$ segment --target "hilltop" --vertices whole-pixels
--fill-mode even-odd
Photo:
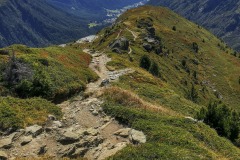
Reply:
[[[240,31],[238,26],[240,25],[239,14],[239,8],[240,2],[233,0],[226,1],[222,0],[192,0],[188,1],[184,0],[174,0],[170,1],[166,0],[150,0],[149,4],[163,6],[168,7],[184,17],[201,25],[205,27],[211,31],[217,36],[224,40],[226,42],[233,48],[239,51],[240,49],[239,39]]]

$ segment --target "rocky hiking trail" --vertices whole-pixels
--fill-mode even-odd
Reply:
[[[99,52],[94,52],[85,48],[84,52],[91,54],[93,59],[89,67],[96,72],[100,77],[98,81],[88,84],[85,92],[90,96],[84,99],[81,95],[59,104],[63,111],[64,115],[62,120],[56,120],[55,116],[49,115],[47,122],[44,126],[35,125],[22,129],[7,136],[1,137],[0,142],[0,159],[14,159],[19,157],[36,158],[40,156],[46,156],[52,159],[58,159],[62,157],[76,158],[77,157],[84,157],[90,160],[101,160],[113,155],[117,152],[125,147],[129,144],[137,144],[146,142],[146,138],[143,132],[128,128],[120,124],[113,118],[105,114],[101,108],[102,100],[97,97],[98,93],[102,91],[103,87],[99,87],[103,79],[109,79],[109,81],[116,81],[122,75],[132,72],[134,71],[130,69],[125,69],[117,71],[108,71],[106,65],[111,59],[104,54]]]

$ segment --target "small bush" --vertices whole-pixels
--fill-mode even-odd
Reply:
[[[155,62],[153,62],[149,70],[149,72],[153,75],[157,77],[159,76],[160,70],[158,64]]]
[[[174,31],[178,30],[176,28],[176,26],[173,26],[172,30]]]
[[[187,98],[193,102],[196,103],[198,102],[198,93],[194,85],[192,84],[191,88],[188,92],[187,94]]]
[[[151,62],[150,58],[146,55],[145,55],[141,58],[140,63],[140,67],[144,69],[149,70],[149,69],[151,66]]]

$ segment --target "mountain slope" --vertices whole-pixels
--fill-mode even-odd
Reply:
[[[216,131],[204,123],[193,118],[204,107],[211,101],[221,101],[231,108],[240,111],[239,105],[240,85],[239,81],[240,65],[240,60],[230,53],[234,52],[208,31],[165,8],[146,6],[130,10],[123,14],[115,24],[99,32],[97,38],[94,42],[78,44],[73,42],[62,47],[52,47],[37,49],[19,45],[12,46],[16,54],[10,60],[5,49],[0,50],[1,56],[0,67],[3,71],[0,77],[1,83],[0,92],[5,91],[17,97],[19,83],[27,98],[31,92],[49,99],[48,93],[64,93],[68,95],[78,89],[83,89],[86,83],[96,80],[96,76],[89,68],[96,72],[101,79],[87,85],[87,90],[83,93],[62,103],[57,107],[35,99],[18,100],[4,99],[3,106],[0,102],[0,115],[8,122],[24,121],[26,125],[33,124],[31,120],[35,121],[34,117],[30,116],[24,119],[26,115],[21,113],[25,111],[23,106],[30,103],[35,105],[26,105],[33,110],[37,109],[41,111],[33,113],[43,119],[47,113],[55,114],[57,118],[61,117],[60,106],[63,113],[63,119],[56,123],[48,119],[41,129],[46,130],[35,137],[33,133],[32,141],[22,146],[22,139],[30,133],[20,135],[19,139],[13,140],[12,147],[2,150],[13,158],[17,156],[30,158],[42,156],[58,158],[67,157],[72,158],[81,157],[89,159],[112,156],[109,159],[193,159],[236,159],[240,158],[240,150],[232,143],[239,144],[239,138],[232,141],[218,135]],[[142,134],[135,137],[129,132],[129,128],[142,131],[146,136],[146,140]],[[16,101],[18,112],[10,101]],[[38,103],[48,105],[48,108],[40,107]],[[126,141],[130,140],[133,144],[126,145]],[[7,105],[7,112],[5,112],[4,104]],[[117,130],[124,126],[124,130]],[[16,111],[18,116],[13,116]],[[5,139],[10,137],[0,136]],[[226,111],[232,111],[226,107]],[[235,125],[239,125],[237,119]],[[41,120],[36,122],[42,124]],[[13,123],[8,123],[10,127]],[[138,138],[143,138],[141,142]]]
[[[216,35],[220,37],[225,41],[232,47],[237,50],[240,50],[240,42],[239,44],[240,38],[240,20],[239,18],[240,14],[239,10],[240,2],[237,0],[231,0],[227,1],[221,0],[192,0],[188,1],[184,0],[174,0],[170,1],[166,0],[151,0],[148,4],[155,5],[159,5],[168,7],[173,10],[187,18],[205,27],[211,31]]]
[[[146,54],[152,61],[158,64],[162,80],[167,82],[169,87],[173,89],[178,94],[184,97],[188,97],[189,92],[193,89],[197,90],[198,94],[197,103],[206,105],[213,99],[218,99],[222,101],[233,108],[240,110],[239,106],[240,104],[240,83],[239,85],[240,62],[239,58],[233,56],[234,51],[229,48],[212,34],[206,30],[195,24],[190,22],[183,18],[164,9],[160,10],[156,8],[147,7],[129,11],[120,17],[117,24],[112,28],[106,29],[99,34],[103,36],[94,44],[96,44],[95,48],[103,49],[113,42],[115,38],[123,36],[130,40],[131,48],[133,54],[110,54],[114,57],[113,61],[108,65],[113,65],[112,67],[134,66],[138,68],[141,57]],[[159,96],[166,93],[154,89],[152,94],[160,94],[156,100],[161,103],[169,103],[169,100],[165,99],[159,100],[163,97]],[[141,92],[145,91],[143,86],[137,91]],[[161,13],[161,15],[156,15],[157,11]],[[137,73],[133,76],[137,79]],[[151,94],[149,94],[149,99],[155,99],[151,98]],[[130,62],[125,60],[130,58]],[[141,9],[143,13],[140,14]],[[173,96],[172,98],[178,98]],[[180,106],[179,111],[181,111]]]
[[[121,16],[118,20],[115,25],[105,29],[99,33],[100,37],[93,45],[95,50],[105,51],[113,60],[107,64],[110,70],[115,70],[123,68],[132,68],[136,72],[120,77],[119,81],[112,84],[117,88],[110,88],[105,94],[105,103],[103,106],[105,112],[113,116],[121,122],[139,130],[143,130],[146,134],[148,139],[147,143],[143,144],[138,147],[130,146],[109,159],[209,159],[239,159],[240,150],[230,142],[224,138],[218,136],[215,131],[206,125],[184,117],[190,116],[194,117],[199,110],[203,105],[207,105],[211,101],[219,100],[231,107],[239,111],[240,101],[240,86],[239,82],[240,64],[240,60],[232,55],[233,50],[229,49],[218,39],[206,30],[174,13],[165,8],[146,6],[130,10]],[[147,70],[139,68],[140,63],[144,55],[148,57],[153,65],[155,62],[159,67],[159,73],[158,75],[151,71],[151,67]],[[142,101],[146,101],[152,105],[149,106],[142,106]],[[122,46],[127,46],[126,38],[129,42],[128,50]],[[196,100],[193,97],[193,92],[197,92]]]
[[[53,44],[66,43],[66,42],[78,39],[80,37],[85,36],[91,33],[87,25],[89,20],[82,18],[78,18],[50,6],[46,1],[30,0],[25,0],[21,1],[15,0],[9,0],[5,1],[2,1],[0,7],[0,24],[1,28],[0,33],[0,46],[6,46],[12,44],[19,43],[24,44],[30,46],[43,46]]]

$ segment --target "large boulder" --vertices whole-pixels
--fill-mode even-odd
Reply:
[[[147,27],[146,29],[151,36],[154,36],[155,34],[155,28],[153,27]]]
[[[67,131],[69,130],[65,131],[64,133],[60,133],[58,138],[57,141],[63,144],[70,144],[75,142],[79,140],[80,136],[80,135],[75,133],[71,131]]]
[[[146,137],[142,131],[138,131],[134,129],[132,129],[129,133],[129,137],[130,141],[134,144],[146,143]]]
[[[27,135],[33,135],[31,136],[35,137],[39,135],[43,132],[43,128],[41,126],[37,125],[32,125],[34,126],[30,126],[25,129],[26,136]]]
[[[130,44],[128,39],[124,37],[122,37],[118,39],[113,42],[109,45],[112,50],[120,52],[119,51],[119,50],[123,50],[124,51],[128,50]]]
[[[26,136],[22,137],[21,142],[22,147],[23,146],[31,142],[32,140],[32,136]]]
[[[153,46],[151,44],[147,43],[143,43],[143,47],[147,52],[151,52],[153,48]]]
[[[12,147],[12,143],[14,138],[16,134],[17,133],[14,133],[12,134],[7,137],[3,137],[5,138],[0,139],[0,150],[1,148],[8,149]]]

